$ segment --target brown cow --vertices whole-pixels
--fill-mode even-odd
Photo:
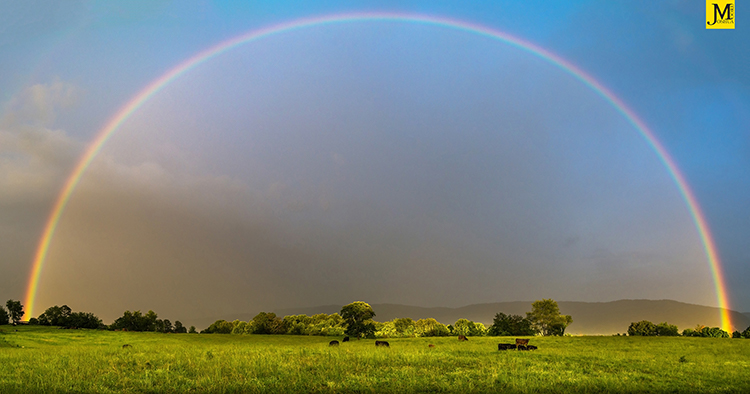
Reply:
[[[428,346],[429,348],[433,348],[436,346],[433,344],[429,344]]]
[[[528,345],[529,339],[523,339],[518,338],[515,340],[515,344],[518,346],[519,345],[525,346]]]
[[[459,335],[458,338],[459,341],[468,341],[468,338],[467,337],[463,335]]]

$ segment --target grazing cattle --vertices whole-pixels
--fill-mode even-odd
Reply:
[[[377,341],[376,339],[375,344],[377,346],[389,347],[389,343],[386,341]]]
[[[459,335],[458,338],[459,341],[468,341],[468,338],[467,337],[463,335]]]
[[[522,345],[517,345],[517,350],[521,350],[523,351],[528,350],[530,349],[526,346]]]
[[[533,345],[529,345],[527,346],[528,350],[537,350],[538,348],[538,347]]]
[[[350,340],[349,336],[347,336],[343,338],[342,342],[348,342]]]
[[[436,346],[433,344],[429,344],[428,346],[429,348],[433,348]]]
[[[125,344],[121,346],[123,347],[121,348],[130,348],[133,346],[129,344]]]
[[[528,345],[529,339],[523,339],[517,338],[515,341],[516,346],[521,345],[525,346]]]
[[[335,340],[334,340],[330,342],[329,341],[329,346],[337,346],[339,345],[339,341]]]
[[[498,344],[498,350],[505,350],[516,349],[516,345],[514,344],[506,344],[500,343],[502,344]]]

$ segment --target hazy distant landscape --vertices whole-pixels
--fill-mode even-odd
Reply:
[[[581,335],[609,335],[626,332],[629,325],[633,322],[647,320],[656,323],[667,322],[677,326],[682,330],[700,325],[711,326],[721,326],[720,309],[670,300],[619,300],[610,302],[581,302],[559,301],[560,313],[573,316],[573,323],[568,326],[566,333]],[[458,308],[432,307],[422,307],[394,304],[370,304],[376,314],[374,321],[385,321],[407,317],[414,319],[433,318],[446,325],[452,324],[459,319],[464,318],[490,326],[497,312],[524,316],[530,309],[532,301],[518,301],[468,305]],[[279,316],[305,314],[309,316],[321,313],[331,314],[340,312],[342,305],[327,305],[315,307],[279,309],[270,311]],[[205,328],[218,319],[250,321],[256,313],[230,314],[224,316],[215,316],[202,319],[186,319],[187,324],[193,324],[200,328]],[[740,313],[733,310],[730,315],[737,331],[742,331],[750,326],[750,313]]]

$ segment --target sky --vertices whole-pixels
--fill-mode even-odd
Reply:
[[[667,299],[718,307],[713,271],[688,204],[657,151],[619,107],[565,68],[521,46],[474,31],[404,20],[343,21],[285,30],[232,47],[179,75],[142,103],[108,138],[81,176],[57,222],[40,275],[32,315],[37,316],[50,306],[66,304],[76,311],[93,312],[108,324],[127,310],[153,311],[174,321],[356,301],[454,307],[477,303],[543,299],[600,302],[622,299]],[[111,1],[21,2],[0,0],[0,181],[0,299],[24,299],[45,227],[67,180],[98,135],[131,100],[160,77],[197,54],[230,39],[297,20],[337,15],[378,13],[455,21],[500,32],[554,54],[608,90],[643,122],[672,159],[703,212],[719,258],[729,307],[750,312],[750,203],[750,43],[740,3],[736,30],[707,30],[703,1],[544,2],[344,1],[308,2]]]

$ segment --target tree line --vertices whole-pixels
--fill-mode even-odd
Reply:
[[[687,337],[730,338],[730,334],[726,331],[718,327],[711,327],[699,325],[694,329],[687,328],[680,334],[677,326],[666,323],[655,324],[646,320],[631,323],[627,332],[627,336],[677,336],[681,335]],[[750,326],[742,332],[735,331],[731,334],[731,338],[741,338],[750,339]]]
[[[414,320],[410,318],[398,318],[384,322],[374,322],[375,313],[370,305],[362,301],[357,301],[342,307],[340,313],[322,314],[311,316],[301,315],[277,316],[273,313],[261,312],[248,322],[236,320],[232,322],[220,319],[200,333],[249,334],[263,334],[353,336],[357,338],[392,338],[450,336],[462,335],[467,336],[520,336],[543,335],[563,335],[566,328],[572,321],[571,316],[560,314],[557,302],[550,299],[533,302],[532,310],[523,317],[516,315],[496,314],[492,325],[488,328],[483,323],[461,318],[451,325],[446,325],[432,318]]]

